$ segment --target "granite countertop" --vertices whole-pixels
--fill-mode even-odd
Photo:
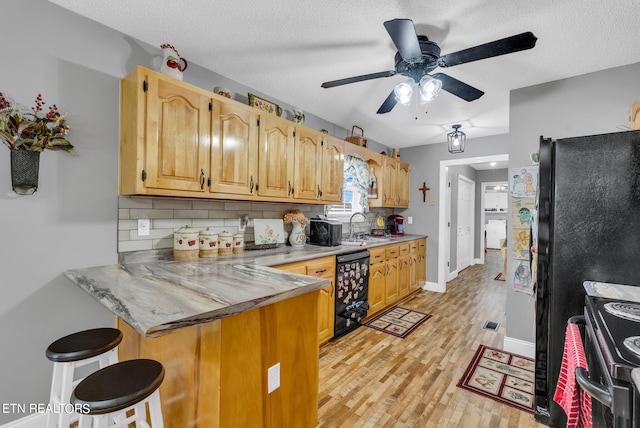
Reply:
[[[282,264],[359,251],[372,247],[423,238],[425,235],[405,235],[386,242],[369,243],[364,246],[346,246],[326,247],[307,245],[302,248],[285,247],[268,250],[248,251],[244,253],[186,262],[161,259],[172,252],[142,252],[125,256],[122,264],[69,270],[64,273],[68,278],[117,316],[121,318],[146,337],[159,337],[180,328],[207,322],[270,304],[323,288],[329,284],[328,280],[288,272],[268,267]]]

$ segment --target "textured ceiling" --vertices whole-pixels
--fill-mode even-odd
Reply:
[[[303,110],[348,129],[354,124],[361,126],[369,138],[392,147],[407,147],[445,141],[452,124],[461,123],[469,138],[507,133],[509,121],[509,90],[610,68],[640,62],[640,8],[635,0],[452,0],[410,1],[403,0],[339,1],[236,0],[228,2],[205,0],[49,0],[55,3],[154,46],[169,42],[188,60]],[[376,111],[402,76],[377,79],[329,89],[320,88],[321,82],[393,69],[396,50],[382,23],[393,18],[412,18],[418,34],[424,34],[437,43],[445,54],[531,30],[538,38],[536,47],[530,50],[447,68],[446,73],[486,92],[482,98],[468,103],[446,92],[425,106],[396,106],[391,113],[377,116]]]

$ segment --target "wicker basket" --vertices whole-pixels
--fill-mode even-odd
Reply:
[[[345,140],[353,144],[367,148],[367,139],[365,138],[363,129],[355,125],[354,125],[351,132],[351,136],[346,138]],[[361,135],[354,135],[354,131],[356,128],[360,130]]]

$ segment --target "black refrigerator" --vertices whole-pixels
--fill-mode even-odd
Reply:
[[[535,418],[545,424],[555,427],[566,426],[566,417],[563,410],[552,400],[561,366],[567,318],[584,312],[585,294],[582,284],[586,280],[635,285],[640,284],[640,131],[623,132],[555,140],[541,137],[539,159],[538,216],[536,307],[536,327]]]

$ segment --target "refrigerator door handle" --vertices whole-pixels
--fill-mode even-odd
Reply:
[[[610,408],[612,407],[613,399],[612,394],[602,385],[590,379],[587,370],[579,366],[575,371],[575,376],[578,383],[585,391],[588,395],[597,400],[605,406]]]

